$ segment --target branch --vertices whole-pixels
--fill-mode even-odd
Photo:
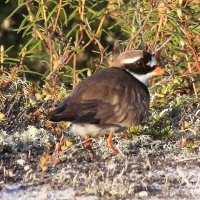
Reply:
[[[55,31],[57,26],[59,16],[61,11],[62,5],[62,0],[59,0],[59,5],[57,14],[56,18],[53,29],[52,36]]]
[[[185,23],[183,18],[182,20],[181,18],[181,25],[183,26],[183,30],[181,29],[183,32],[188,42],[188,44],[193,54],[194,60],[196,64],[196,66],[200,73],[200,62],[198,60],[198,56],[192,44],[192,43],[189,32],[188,28]]]
[[[153,10],[151,6],[151,9],[149,11],[148,15],[147,15],[145,20],[143,24],[140,28],[135,34],[133,37],[132,35],[132,37],[127,45],[126,49],[127,51],[130,47],[133,40],[135,40],[135,39],[141,32],[144,28],[147,22],[148,21]]]

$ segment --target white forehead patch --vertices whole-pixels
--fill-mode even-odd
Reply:
[[[148,65],[151,67],[155,66],[157,63],[157,61],[155,57],[153,55],[151,58],[151,62],[150,60],[147,64]]]
[[[121,63],[126,64],[130,64],[135,62],[140,59],[141,59],[141,56],[135,56],[137,57],[127,58],[123,59],[121,62]]]

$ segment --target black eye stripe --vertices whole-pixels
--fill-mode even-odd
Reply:
[[[127,64],[125,65],[125,69],[130,70],[128,71],[133,72],[137,74],[146,74],[150,72],[154,71],[155,67],[156,69],[155,65],[154,67],[147,66],[147,64],[145,67],[144,62],[142,66],[141,63],[135,63],[133,64]]]
[[[144,52],[143,58],[140,59],[133,63],[126,64],[125,63],[124,68],[130,71],[131,72],[139,74],[146,74],[154,70],[156,68],[154,67],[148,66],[147,63],[151,61],[152,55],[150,53],[146,52]]]

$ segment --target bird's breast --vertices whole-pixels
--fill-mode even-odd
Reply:
[[[141,87],[139,86],[130,88],[127,88],[123,96],[122,94],[120,98],[120,103],[115,105],[115,117],[116,123],[117,123],[121,126],[129,128],[130,127],[134,125],[136,125],[140,123],[148,116],[149,108],[149,103],[150,99],[149,97],[149,93]]]

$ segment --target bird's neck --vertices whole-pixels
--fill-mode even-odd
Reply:
[[[150,72],[151,73],[143,74],[139,74],[129,71],[131,70],[125,69],[125,71],[126,71],[138,80],[145,85],[148,86],[148,81],[154,74]]]

